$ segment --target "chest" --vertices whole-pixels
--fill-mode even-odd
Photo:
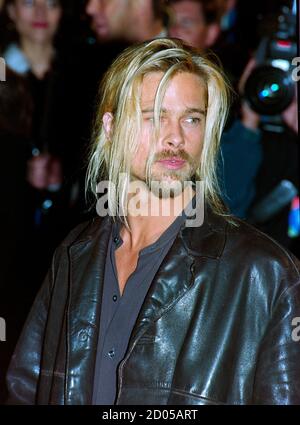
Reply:
[[[125,288],[127,282],[131,274],[136,270],[138,261],[138,252],[130,252],[121,246],[118,250],[115,251],[115,261],[118,281],[120,293],[122,295]]]

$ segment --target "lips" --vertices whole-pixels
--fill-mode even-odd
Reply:
[[[98,33],[102,35],[104,35],[108,33],[108,28],[107,24],[103,21],[94,21],[92,25],[93,25],[93,29]]]
[[[33,22],[32,25],[35,28],[48,28],[49,24],[46,22]]]
[[[183,167],[185,165],[186,161],[182,159],[176,158],[169,158],[162,160],[158,161],[159,163],[167,168],[172,169],[179,169]]]

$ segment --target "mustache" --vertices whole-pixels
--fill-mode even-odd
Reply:
[[[171,158],[174,158],[187,161],[188,162],[193,162],[193,159],[188,153],[181,149],[175,152],[171,150],[165,150],[154,155],[153,162],[155,162]]]

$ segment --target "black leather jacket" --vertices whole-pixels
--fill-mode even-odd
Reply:
[[[187,227],[181,230],[158,271],[147,295],[132,333],[126,355],[119,367],[117,404],[171,404],[175,405],[228,404],[300,404],[300,343],[293,340],[292,319],[300,316],[299,262],[268,237],[240,220],[235,228],[211,212],[207,212],[204,224],[198,228]],[[97,218],[76,228],[56,251],[51,268],[32,309],[12,359],[7,378],[11,404],[91,404],[103,278],[103,269],[111,227],[110,218]]]

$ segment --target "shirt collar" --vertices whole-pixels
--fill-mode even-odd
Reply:
[[[161,235],[158,240],[144,248],[140,251],[140,255],[148,253],[153,252],[160,249],[172,239],[176,236],[181,228],[185,227],[186,221],[190,216],[189,214],[195,203],[195,195],[193,198],[184,210],[177,217],[173,222]],[[117,219],[113,224],[112,229],[112,240],[114,249],[118,249],[122,245],[123,241],[121,237],[120,232],[122,225],[121,221]]]

